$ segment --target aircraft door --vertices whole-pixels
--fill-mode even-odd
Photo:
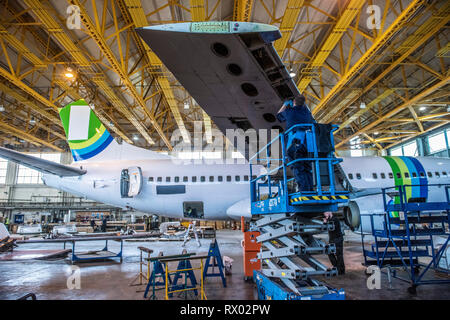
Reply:
[[[130,168],[122,170],[121,175],[121,181],[120,185],[121,195],[122,198],[131,198],[137,196],[141,192],[143,181],[142,171],[140,167],[130,167]]]

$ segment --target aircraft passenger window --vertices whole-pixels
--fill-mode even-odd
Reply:
[[[380,173],[381,178],[383,179],[387,178],[386,177],[385,173]]]
[[[396,173],[397,178],[401,179],[399,178],[401,178],[401,173]]]
[[[179,182],[180,179],[179,176],[177,176],[174,178],[174,182]]]
[[[423,172],[421,172],[419,173],[420,177],[425,177],[425,173]]]
[[[409,178],[409,173],[407,172],[404,173],[405,178]]]
[[[206,180],[205,176],[201,176],[200,179],[201,182],[205,182]]]
[[[447,176],[447,174],[444,170],[442,173],[443,176]]]
[[[166,182],[170,182],[171,181],[171,177],[166,177]]]
[[[153,182],[154,181],[154,177],[149,177],[148,180],[149,182]]]
[[[351,173],[349,173],[348,176],[351,181],[353,178],[353,174]]]
[[[415,172],[413,172],[412,175],[415,179],[417,177],[417,173]]]
[[[249,181],[249,176],[248,175],[244,175],[244,181]]]
[[[377,174],[375,173],[372,174],[373,178],[373,179],[377,179]]]
[[[223,176],[218,176],[218,181],[221,182],[223,181]]]
[[[214,176],[210,176],[209,178],[209,182],[214,182]]]
[[[388,175],[391,180],[393,177],[393,173],[389,172]]]
[[[431,172],[427,172],[429,178],[430,177],[431,178],[432,177],[432,173]]]
[[[188,177],[186,176],[183,177],[183,182],[188,182]]]
[[[439,178],[440,176],[439,172],[435,172],[436,177]]]
[[[157,180],[157,182],[162,182],[162,177],[158,177]]]
[[[235,181],[238,182],[240,181],[240,176],[235,176]]]
[[[227,176],[227,182],[231,182],[231,176]]]
[[[197,181],[197,177],[196,176],[192,176],[192,182],[196,182]]]
[[[361,174],[359,173],[356,174],[357,179],[361,180],[359,179],[361,179]]]

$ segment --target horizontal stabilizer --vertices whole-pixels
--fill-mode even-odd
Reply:
[[[0,147],[0,157],[41,172],[57,175],[62,177],[65,176],[79,176],[85,174],[87,170],[82,170],[77,168],[65,165],[60,164],[47,160],[24,154],[6,148]]]

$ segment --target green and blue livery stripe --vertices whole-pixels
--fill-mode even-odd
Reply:
[[[427,185],[428,181],[425,170],[421,163],[416,159],[412,157],[398,156],[386,156],[385,159],[391,167],[394,178],[395,186],[414,185],[411,187],[405,187],[407,201],[411,198],[428,198],[428,189]],[[394,198],[394,203],[396,204],[400,203],[400,199],[398,196]],[[398,218],[398,212],[394,212],[393,216]],[[409,177],[404,176],[407,172]]]
[[[113,138],[84,100],[79,100],[72,103],[59,110],[60,117],[64,128],[73,157],[75,161],[86,160],[91,158],[99,154],[109,146],[113,140]],[[89,124],[79,130],[75,130],[77,134],[81,134],[86,139],[74,140],[70,139],[71,132],[69,127],[71,123],[82,125],[85,120]],[[81,113],[83,119],[80,119],[80,113],[71,112],[74,106],[87,108]]]

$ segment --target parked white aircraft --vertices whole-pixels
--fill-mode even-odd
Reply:
[[[75,162],[69,167],[0,147],[0,156],[43,172],[43,180],[46,185],[97,201],[120,207],[132,208],[143,212],[175,218],[185,218],[214,220],[250,218],[249,164],[204,165],[200,164],[176,165],[170,157],[124,143],[118,144],[84,101],[80,100],[60,109],[60,115]],[[276,129],[280,125],[274,115],[284,100],[299,94],[296,86],[271,43],[282,36],[276,27],[254,23],[230,22],[209,22],[202,23],[183,23],[138,29],[138,32],[223,132],[229,128]],[[384,211],[380,188],[398,185],[420,184],[423,186],[410,188],[408,198],[420,198],[442,202],[445,198],[445,188],[429,188],[424,185],[450,183],[450,159],[399,157],[363,157],[359,158],[346,158],[338,167],[336,175],[338,184],[351,191],[351,200],[345,211],[347,224],[357,230],[363,221],[363,231],[370,230],[366,215]],[[184,50],[176,50],[178,44]]]

